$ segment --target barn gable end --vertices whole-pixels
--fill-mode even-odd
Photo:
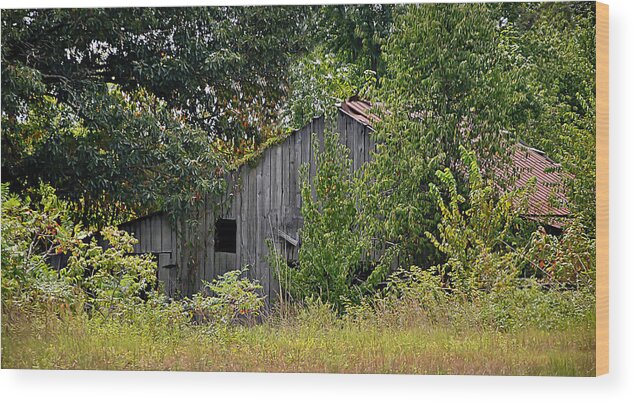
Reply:
[[[122,224],[120,228],[133,234],[140,242],[135,248],[136,253],[153,253],[159,257],[158,276],[170,297],[190,296],[201,288],[203,280],[209,281],[231,270],[247,266],[249,277],[260,282],[268,299],[275,299],[280,289],[275,274],[269,266],[267,240],[272,240],[274,248],[290,261],[298,260],[299,231],[302,225],[299,167],[304,164],[309,164],[309,179],[314,176],[316,169],[315,155],[312,149],[311,134],[315,134],[322,150],[325,126],[324,117],[317,117],[301,129],[293,133],[280,143],[264,150],[258,158],[256,165],[246,164],[227,174],[227,192],[222,198],[212,197],[207,198],[196,215],[188,218],[198,221],[198,225],[190,228],[183,220],[173,227],[165,213],[155,214]],[[220,250],[216,249],[215,227],[220,218],[225,225],[235,225],[235,252],[231,252],[224,247]],[[348,134],[352,138],[347,142],[354,143],[354,138],[364,138],[364,126],[349,122],[346,132],[342,134],[343,141]],[[357,153],[355,165],[367,160],[367,156]],[[197,247],[188,246],[188,242],[197,242]],[[353,124],[360,126],[355,129]]]

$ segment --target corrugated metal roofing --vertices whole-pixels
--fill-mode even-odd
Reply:
[[[543,152],[518,142],[513,153],[513,167],[517,176],[516,186],[524,186],[532,177],[536,177],[536,188],[529,198],[528,210],[526,217],[536,218],[541,217],[548,217],[546,224],[557,227],[561,227],[562,219],[569,215],[570,211],[561,205],[565,205],[566,199],[563,190],[563,175],[560,165],[549,158]],[[342,111],[364,125],[370,126],[375,122],[381,121],[379,117],[369,112],[373,105],[369,102],[356,98],[352,98],[339,105]]]
[[[566,202],[563,185],[563,175],[560,164],[556,163],[546,156],[543,152],[519,143],[516,147],[513,156],[514,166],[518,174],[516,186],[524,186],[532,176],[536,178],[536,187],[534,193],[530,196],[527,216],[542,216],[565,217],[571,212],[563,206]]]
[[[366,125],[371,126],[373,122],[377,122],[380,121],[380,118],[374,114],[370,113],[370,110],[372,106],[371,103],[357,98],[351,98],[340,105],[340,109],[352,117],[356,120]]]

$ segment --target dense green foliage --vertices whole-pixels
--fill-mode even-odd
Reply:
[[[505,28],[512,67],[521,71],[524,98],[517,109],[514,124],[518,137],[527,143],[544,151],[551,157],[562,164],[564,171],[570,175],[567,185],[567,194],[573,213],[582,217],[585,226],[594,232],[596,203],[595,173],[596,167],[596,99],[595,12],[593,3],[562,3],[558,4],[525,4],[514,7],[507,6],[508,23]]]
[[[289,92],[284,110],[285,124],[293,128],[302,128],[313,116],[325,114],[329,118],[335,116],[337,104],[353,96],[370,97],[370,90],[379,85],[379,79],[385,72],[385,63],[382,54],[382,47],[390,34],[395,14],[402,10],[401,6],[389,4],[377,4],[375,5],[339,5],[314,8],[311,15],[312,23],[311,43],[313,48],[307,55],[297,58],[291,66],[289,78]]]
[[[60,197],[73,203],[77,216],[85,222],[102,225],[118,221],[134,212],[141,213],[154,209],[179,210],[220,187],[214,173],[225,163],[212,149],[212,139],[248,138],[259,141],[266,125],[275,120],[286,86],[286,69],[292,54],[302,49],[305,9],[296,7],[206,7],[194,8],[78,9],[4,10],[2,16],[2,117],[3,179],[20,191],[36,188],[41,180],[56,188]]]
[[[167,300],[157,282],[156,263],[151,255],[132,255],[136,239],[126,232],[105,226],[98,235],[85,230],[69,218],[68,206],[57,198],[51,187],[41,186],[38,204],[27,197],[23,199],[8,192],[7,186],[3,185],[2,198],[2,308],[25,314],[66,311],[78,314],[84,311],[102,322],[113,320],[150,320],[159,316],[168,321],[179,315],[187,319],[208,320],[228,326],[238,320],[254,321],[263,305],[263,299],[258,295],[259,285],[244,278],[243,271],[232,271],[205,285],[205,291],[180,301]],[[51,258],[61,253],[68,257],[67,265],[57,271],[51,267]]]
[[[263,288],[256,282],[252,282],[244,276],[246,269],[230,271],[209,282],[204,282],[204,290],[194,295],[191,300],[186,302],[198,321],[216,323],[227,325],[239,322],[247,322],[252,323],[259,315],[264,304],[264,298],[257,293]]]
[[[430,191],[436,200],[441,216],[437,229],[439,233],[438,237],[429,232],[425,232],[436,248],[446,256],[446,262],[439,267],[439,274],[449,279],[451,288],[465,292],[513,286],[513,280],[519,276],[522,262],[510,243],[511,233],[515,228],[526,202],[525,190],[516,190],[498,196],[491,182],[485,182],[473,151],[469,152],[461,145],[462,160],[467,168],[469,206],[464,210],[466,198],[459,194],[455,177],[447,167],[444,171],[437,171],[437,177],[444,189],[449,195],[449,201],[443,200],[440,189],[434,184],[430,184]]]
[[[389,14],[390,35],[380,38],[383,71],[373,94],[379,101],[374,111],[382,117],[372,134],[378,144],[372,161],[353,176],[349,171],[344,150],[333,152],[327,148],[321,155],[329,163],[317,165],[315,182],[337,183],[325,191],[302,192],[304,221],[299,267],[290,273],[298,275],[289,286],[296,295],[317,297],[342,310],[341,300],[355,300],[384,281],[394,267],[420,266],[441,277],[444,288],[467,295],[517,287],[519,277],[534,277],[547,286],[594,286],[593,202],[594,192],[594,100],[593,9],[578,4],[558,5],[442,4],[398,7]],[[562,239],[547,234],[535,224],[521,219],[533,182],[522,188],[514,188],[510,157],[518,140],[543,148],[563,164],[572,218]],[[364,61],[348,66],[344,62],[354,62],[355,57],[334,47],[318,48],[313,57],[322,57],[327,48],[335,52],[330,63],[317,63],[305,72],[314,84],[296,95],[299,116],[309,117],[307,111],[324,112],[326,100],[342,100],[356,88],[354,66],[362,68]],[[340,18],[345,31],[345,19],[360,21],[354,7],[330,10],[330,18]],[[381,248],[380,258],[369,265],[365,257],[368,249],[376,250]],[[353,36],[363,36],[363,29],[353,29],[356,35],[341,36],[338,43],[354,42]],[[563,59],[568,55],[579,62],[573,67]],[[374,27],[389,23],[378,16]],[[563,35],[567,28],[574,28],[574,36]]]
[[[329,53],[322,47],[318,47],[291,66],[290,75],[290,90],[288,100],[284,110],[284,116],[285,124],[292,128],[298,129],[303,127],[315,116],[325,115],[329,119],[336,118],[337,104],[354,95],[367,93],[376,81],[375,73],[369,70],[363,71],[357,65],[345,61],[335,53]]]
[[[369,70],[380,76],[384,73],[384,61],[382,57],[382,47],[385,41],[390,35],[395,13],[399,13],[400,7],[392,4],[352,5],[339,5],[328,7],[320,7],[316,15],[317,25],[321,28],[316,34],[317,39],[325,42],[328,50],[336,54],[344,61],[353,64],[363,70]]]
[[[436,226],[439,218],[430,186],[436,179],[435,170],[449,168],[457,176],[458,189],[463,195],[466,182],[461,164],[460,145],[465,145],[474,150],[485,172],[490,176],[493,166],[503,162],[511,140],[508,128],[508,118],[515,95],[514,86],[516,72],[505,69],[505,56],[501,50],[501,39],[494,15],[495,9],[488,5],[473,4],[455,5],[438,5],[412,6],[396,18],[394,32],[389,38],[384,49],[387,71],[377,95],[386,106],[377,110],[384,119],[376,125],[375,137],[379,143],[374,161],[367,168],[365,181],[369,184],[368,207],[368,223],[375,232],[374,237],[400,245],[405,257],[421,263],[420,258],[435,260],[433,246],[423,234]]]
[[[108,315],[117,308],[129,308],[142,302],[142,293],[153,289],[156,284],[156,276],[152,257],[129,255],[136,240],[129,234],[110,227],[104,228],[101,234],[110,247],[106,248],[97,244],[97,238],[83,229],[81,224],[75,224],[69,219],[67,205],[58,199],[51,188],[42,186],[39,203],[35,204],[28,198],[23,199],[9,193],[3,184],[2,221],[2,303],[9,308],[17,304],[25,309],[38,308],[40,303],[46,306],[71,305],[75,308],[86,308],[103,315]],[[50,265],[50,258],[65,253],[68,257],[67,266],[56,272]]]
[[[2,184],[2,223],[1,232],[2,248],[1,252],[2,274],[2,296],[3,308],[8,300],[12,304],[17,304],[21,308],[28,309],[41,303],[70,303],[74,295],[72,288],[67,284],[57,280],[57,274],[49,264],[49,258],[58,252],[77,245],[85,234],[70,221],[49,188],[43,188],[40,206],[33,210],[29,197],[23,200],[16,196],[9,195],[7,185]]]
[[[316,175],[309,179],[307,166],[302,166],[301,175],[302,215],[304,219],[304,225],[300,233],[302,246],[299,251],[299,268],[292,268],[281,262],[281,282],[297,301],[312,297],[333,305],[336,309],[341,310],[345,301],[352,299],[358,300],[360,296],[360,286],[364,283],[358,278],[362,256],[369,248],[368,238],[363,230],[355,194],[355,180],[351,169],[348,148],[339,142],[339,135],[335,133],[325,133],[323,152],[315,152],[317,158]],[[313,149],[319,149],[319,144],[315,136]]]

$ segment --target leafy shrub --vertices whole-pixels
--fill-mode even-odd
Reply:
[[[155,265],[150,255],[140,256],[129,255],[133,250],[133,245],[137,240],[127,233],[111,227],[105,228],[100,232],[109,247],[98,245],[97,238],[70,220],[68,207],[65,203],[58,200],[51,186],[41,186],[39,193],[41,200],[35,204],[27,197],[23,199],[9,193],[3,185],[2,222],[2,290],[3,304],[24,309],[38,308],[47,305],[60,307],[72,304],[79,308],[89,307],[91,312],[97,312],[106,317],[115,311],[121,312],[143,301],[141,295],[152,292],[156,284]],[[58,271],[50,266],[50,258],[62,253],[69,255],[67,265]]]
[[[301,128],[311,119],[315,116],[324,114],[328,117],[332,117],[336,111],[336,104],[366,89],[374,83],[374,74],[369,71],[363,71],[357,65],[343,61],[340,56],[327,52],[322,46],[317,48],[297,61],[290,69],[290,91],[284,115],[286,125],[292,128]]]
[[[437,173],[440,184],[450,197],[447,203],[443,198],[440,190],[434,183],[430,184],[430,191],[434,196],[441,214],[441,220],[438,226],[438,236],[426,233],[437,249],[446,255],[447,261],[438,267],[441,275],[449,277],[449,284],[452,288],[466,293],[476,290],[490,290],[495,287],[510,286],[513,279],[518,277],[519,273],[518,255],[508,243],[508,237],[522,205],[522,191],[518,190],[502,194],[496,191],[492,183],[487,183],[482,177],[474,152],[470,152],[461,146],[462,159],[468,171],[469,194],[467,199],[458,193],[456,179],[448,168]]]
[[[182,302],[190,312],[193,318],[200,322],[214,323],[226,325],[241,322],[254,323],[259,315],[264,304],[264,298],[257,293],[263,288],[257,281],[253,281],[241,276],[245,273],[246,269],[227,272],[211,282],[203,281],[205,287],[203,291],[196,294],[189,300]]]
[[[416,266],[412,266],[407,269],[401,268],[389,276],[386,287],[382,290],[364,298],[360,303],[347,305],[346,310],[349,319],[358,322],[373,322],[377,321],[382,325],[389,327],[405,327],[422,324],[435,324],[446,321],[447,309],[451,302],[450,296],[443,287],[440,277],[431,271]]]
[[[300,308],[295,318],[297,325],[310,331],[321,331],[330,329],[341,324],[337,310],[330,303],[322,301],[320,298],[314,297],[308,297],[300,304]]]
[[[28,197],[22,198],[10,193],[6,184],[2,184],[2,258],[2,302],[4,306],[14,305],[19,308],[31,308],[47,304],[51,306],[70,303],[81,295],[67,282],[62,279],[49,265],[50,258],[57,253],[78,246],[85,235],[80,226],[76,226],[68,219],[64,203],[59,202],[50,186],[40,186],[39,191],[40,201],[35,203]]]
[[[536,282],[530,280],[527,285],[519,288],[508,288],[500,291],[488,293],[480,293],[474,304],[477,320],[483,326],[500,330],[514,330],[522,328],[537,328],[546,330],[561,329],[594,314],[595,298],[594,292],[588,289],[574,290],[569,290],[558,288],[545,289]]]
[[[593,291],[587,288],[576,290],[569,290],[558,287],[546,288],[534,280],[526,280],[514,287],[503,287],[490,292],[480,291],[471,291],[468,298],[463,292],[453,292],[443,287],[438,276],[430,271],[414,266],[407,270],[399,270],[390,277],[387,288],[383,291],[367,297],[360,303],[348,306],[346,310],[348,320],[363,325],[377,325],[387,328],[405,328],[415,326],[437,326],[452,327],[458,330],[481,330],[514,331],[525,328],[530,328],[547,330],[564,329],[582,322],[593,322],[595,299]]]
[[[97,240],[94,236],[87,242],[79,242],[76,247],[69,251],[70,255],[67,266],[60,270],[60,276],[80,289],[86,294],[91,307],[106,317],[116,311],[121,315],[126,308],[144,302],[142,295],[154,291],[156,284],[156,265],[151,255],[129,255],[133,250],[133,244],[137,242],[135,238],[126,232],[110,227],[105,227],[100,233],[108,244],[108,248],[97,244]]]
[[[340,311],[343,307],[343,299],[358,298],[360,282],[355,283],[356,273],[364,251],[369,248],[360,222],[356,198],[354,177],[351,171],[347,148],[339,142],[338,134],[326,132],[324,150],[317,155],[317,167],[313,182],[309,181],[307,166],[301,167],[301,185],[302,207],[301,212],[304,219],[304,226],[300,232],[301,246],[299,253],[299,268],[293,268],[281,263],[281,282],[296,300],[302,300],[309,297],[316,297]],[[314,137],[314,149],[320,149]]]
[[[596,270],[596,240],[587,234],[588,229],[583,224],[583,219],[576,218],[569,222],[561,237],[548,234],[542,229],[537,230],[532,235],[527,256],[537,272],[545,274],[545,282],[572,285],[578,288],[582,286],[594,287]]]

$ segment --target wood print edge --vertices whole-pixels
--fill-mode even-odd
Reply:
[[[596,219],[596,278],[597,282],[596,293],[596,376],[609,373],[609,8],[607,4],[596,2],[596,124],[596,206],[597,210]]]

